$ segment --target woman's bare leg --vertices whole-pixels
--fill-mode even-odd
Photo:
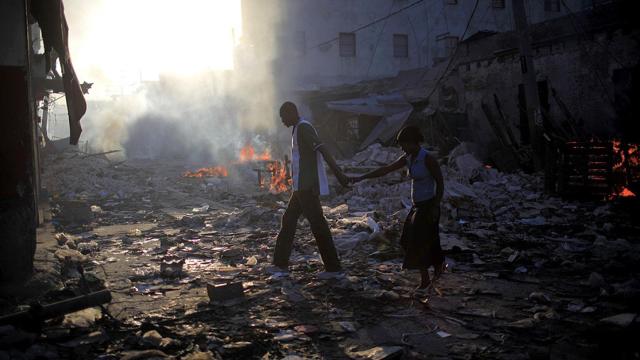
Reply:
[[[446,264],[443,259],[443,261],[441,263],[434,265],[434,280],[438,278],[442,275],[442,273],[446,271]]]
[[[419,288],[422,289],[424,289],[430,286],[431,284],[431,282],[428,269],[424,269],[420,271],[421,275],[421,283]]]

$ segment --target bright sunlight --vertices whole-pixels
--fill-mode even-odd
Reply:
[[[203,71],[233,69],[234,42],[239,38],[241,30],[241,17],[240,0],[114,0],[90,1],[91,7],[86,6],[85,0],[69,0],[65,2],[72,36],[70,40],[72,53],[81,78],[98,82],[106,80],[120,87],[141,81],[156,79],[160,73],[180,76],[196,74]]]

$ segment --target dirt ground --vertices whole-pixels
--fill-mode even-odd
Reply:
[[[507,175],[481,168],[469,175],[462,166],[446,165],[447,188],[441,222],[442,243],[449,268],[429,294],[416,294],[417,274],[401,270],[402,258],[397,244],[406,209],[407,182],[398,177],[366,182],[351,189],[332,188],[334,194],[322,203],[346,272],[340,279],[321,280],[317,275],[324,270],[306,220],[300,219],[289,275],[267,273],[279,224],[287,199],[286,193],[274,194],[257,187],[251,166],[241,165],[234,178],[189,178],[182,175],[196,166],[166,161],[116,161],[67,155],[49,159],[52,221],[41,229],[34,278],[20,289],[4,290],[0,302],[4,314],[20,310],[35,299],[45,304],[105,288],[111,291],[112,301],[103,308],[93,308],[42,322],[38,331],[24,324],[0,325],[0,359],[78,358],[119,359],[171,358],[200,359],[344,359],[450,359],[538,359],[639,358],[639,305],[640,224],[635,220],[640,206],[632,199],[618,199],[608,202],[570,201],[542,194],[540,176],[519,174]],[[231,299],[211,300],[206,288],[217,285]],[[340,164],[352,173],[373,164],[351,162]],[[235,296],[227,284],[242,283],[243,292]]]

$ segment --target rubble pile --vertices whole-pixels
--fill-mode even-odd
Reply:
[[[43,186],[52,194],[72,199],[98,196],[104,198],[110,197],[117,198],[123,198],[128,197],[132,194],[153,190],[138,180],[145,174],[134,173],[140,171],[144,172],[144,169],[131,169],[123,161],[113,161],[103,154],[86,154],[71,148],[63,151],[46,155],[46,165],[43,176]]]
[[[443,201],[443,220],[451,224],[460,224],[474,220],[483,219],[510,223],[522,221],[530,223],[544,222],[539,210],[556,208],[561,205],[561,200],[543,195],[543,185],[540,177],[522,173],[506,174],[485,166],[466,150],[466,145],[462,144],[454,149],[448,156],[447,166],[443,167],[443,174],[445,181],[445,191]],[[378,210],[389,215],[399,212],[399,216],[406,213],[401,210],[411,207],[410,194],[410,180],[403,174],[398,172],[381,179],[368,180],[355,184],[353,190],[338,197],[336,200],[346,202],[353,211],[365,211]],[[377,144],[355,155],[353,159],[342,163],[354,173],[361,174],[370,170],[369,166],[373,165],[380,166],[388,163],[378,164],[376,158],[397,159],[402,152],[394,148],[384,148]]]
[[[206,179],[184,179],[181,164],[129,163],[124,177],[137,195],[129,197],[101,196],[107,180],[87,181],[82,191],[66,192],[67,201],[84,201],[93,214],[89,223],[58,222],[53,255],[59,267],[62,288],[55,293],[78,292],[90,283],[92,292],[105,286],[114,296],[105,312],[98,308],[65,316],[64,321],[47,321],[41,329],[46,341],[40,341],[30,330],[17,330],[19,324],[0,326],[0,357],[31,358],[45,357],[106,358],[262,359],[335,358],[372,359],[409,358],[486,358],[591,357],[596,354],[632,354],[638,347],[630,340],[638,333],[640,284],[634,265],[640,260],[640,232],[626,203],[576,203],[545,195],[538,175],[505,174],[484,166],[462,147],[442,159],[446,190],[442,206],[441,239],[449,268],[428,297],[416,295],[417,274],[402,271],[398,242],[402,224],[410,206],[408,178],[399,172],[380,179],[363,181],[322,201],[346,274],[329,280],[320,275],[323,267],[306,220],[300,219],[289,273],[268,271],[281,215],[286,207],[286,194],[274,194],[258,189],[253,182],[211,192]],[[398,158],[398,149],[375,145],[341,164],[350,174],[360,174]],[[71,175],[83,171],[69,167]],[[60,207],[60,217],[70,207]],[[17,338],[6,334],[25,333]]]
[[[388,164],[396,160],[404,154],[399,147],[384,147],[380,144],[376,143],[371,145],[364,150],[356,154],[351,159],[341,162],[346,165],[357,166],[379,166]]]

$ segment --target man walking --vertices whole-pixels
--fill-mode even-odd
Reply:
[[[328,164],[342,186],[348,186],[348,179],[337,165],[334,159],[319,139],[315,128],[308,122],[299,116],[298,110],[295,104],[291,102],[284,102],[280,109],[280,116],[284,125],[288,127],[293,127],[292,138],[292,150],[291,171],[293,183],[293,191],[286,210],[283,216],[281,228],[276,241],[273,264],[277,271],[287,272],[298,219],[303,214],[310,223],[311,230],[315,238],[325,269],[325,273],[321,274],[320,278],[332,278],[341,270],[340,264],[328,224],[324,216],[319,196],[329,194],[329,189],[323,159]]]

